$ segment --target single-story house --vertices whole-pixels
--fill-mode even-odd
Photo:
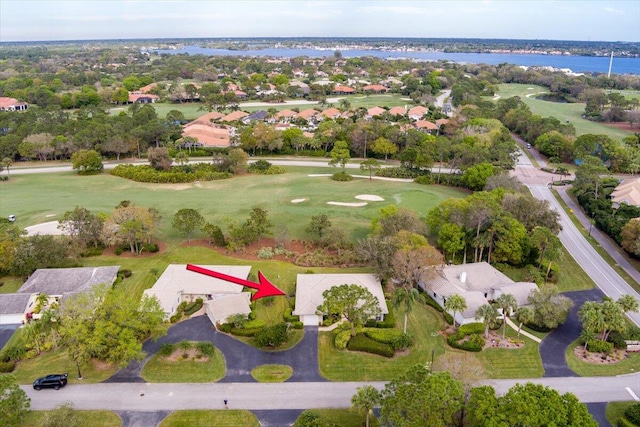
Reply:
[[[402,116],[406,114],[408,112],[407,111],[406,107],[403,107],[397,106],[390,109],[389,112],[392,116],[399,115],[397,116]]]
[[[338,118],[341,114],[340,110],[336,108],[332,107],[325,110],[318,114],[318,118],[319,117],[330,119],[334,119]]]
[[[385,109],[377,106],[370,108],[367,111],[367,117],[373,117],[380,116],[387,112]]]
[[[215,111],[211,111],[199,117],[192,122],[195,122],[208,124],[210,123],[218,120],[225,116],[225,114]]]
[[[428,133],[431,133],[438,130],[440,128],[436,124],[427,120],[417,120],[415,124],[416,129],[419,130],[424,131]]]
[[[356,90],[348,86],[342,85],[336,85],[332,91],[332,94],[338,94],[336,95],[345,94],[353,94]]]
[[[280,120],[288,121],[297,116],[297,112],[288,109],[284,109],[276,113],[275,117]]]
[[[640,206],[640,178],[628,178],[630,179],[625,179],[619,183],[611,193],[611,199],[614,208],[618,208],[622,203],[632,206]]]
[[[322,314],[318,313],[317,309],[324,301],[323,292],[330,289],[335,286],[354,284],[365,288],[370,291],[372,295],[378,299],[381,313],[380,320],[389,312],[385,299],[381,283],[374,274],[356,274],[347,273],[345,274],[298,274],[296,285],[296,300],[293,314],[298,315],[305,326],[310,325],[316,326],[322,323]]]
[[[226,122],[232,122],[238,120],[240,120],[249,115],[249,114],[243,111],[238,110],[230,113],[221,118],[220,120]]]
[[[388,89],[384,86],[376,84],[371,84],[373,85],[367,85],[362,88],[364,92],[379,93],[386,92]]]
[[[428,111],[428,108],[423,106],[416,106],[408,110],[408,116],[413,120],[418,120],[422,118]]]
[[[309,108],[302,111],[297,115],[298,118],[302,118],[308,121],[309,120],[313,118],[320,113],[313,108]]]
[[[195,121],[184,126],[183,129],[182,136],[195,138],[199,144],[209,147],[229,147],[231,143],[231,138],[229,129],[222,125],[218,125],[211,123],[206,123]]]
[[[145,104],[158,102],[159,98],[157,95],[150,94],[139,91],[135,91],[133,92],[129,92],[128,99],[128,103],[140,103]]]
[[[16,293],[8,294],[0,294],[0,325],[25,323],[27,319],[38,318],[38,314],[33,313],[37,303],[38,296],[43,294],[48,296],[48,304],[60,301],[73,294],[89,290],[95,285],[104,283],[110,285],[115,282],[120,266],[110,266],[108,267],[58,268],[48,269],[39,269],[35,271]]]
[[[253,121],[264,121],[267,117],[268,115],[267,111],[263,110],[260,110],[253,112],[247,116],[242,119],[243,124],[248,124]]]
[[[479,307],[494,300],[503,294],[512,294],[516,299],[518,307],[529,306],[528,297],[532,291],[538,288],[536,284],[531,282],[515,282],[486,262],[441,266],[436,268],[434,277],[419,283],[419,286],[443,308],[447,298],[453,295],[460,295],[465,299],[467,306],[464,312],[455,314],[457,323],[462,324],[476,322],[475,315]]]
[[[22,111],[28,109],[28,103],[19,101],[17,99],[8,97],[0,97],[0,111]]]
[[[158,299],[167,319],[176,313],[178,305],[184,301],[192,302],[199,298],[203,300],[205,311],[213,324],[225,323],[229,317],[235,314],[250,314],[250,292],[243,292],[243,286],[224,280],[188,270],[186,264],[171,264],[164,271],[152,288],[145,290],[144,294],[154,296]],[[245,280],[248,278],[252,266],[199,265],[201,267]]]

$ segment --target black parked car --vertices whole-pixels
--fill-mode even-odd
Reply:
[[[42,388],[53,388],[57,390],[67,384],[67,373],[63,374],[53,374],[42,377],[35,380],[32,387],[36,390],[40,390]]]

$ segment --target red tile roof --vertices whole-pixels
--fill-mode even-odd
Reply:
[[[389,112],[392,115],[403,115],[406,113],[406,109],[403,107],[397,106],[390,109]]]
[[[226,147],[230,146],[230,137],[229,130],[223,126],[212,124],[206,124],[199,122],[192,122],[184,126],[182,137],[187,137],[187,136],[195,138],[198,142],[206,146],[217,147]]]
[[[367,85],[363,87],[364,92],[365,91],[376,92],[386,92],[388,89],[385,87],[381,85]]]
[[[329,118],[333,118],[337,117],[341,114],[340,110],[337,109],[332,107],[323,111],[318,115]]]
[[[383,108],[376,106],[377,107],[373,107],[367,110],[369,116],[373,117],[375,116],[379,116],[383,114],[388,111]]]
[[[303,119],[307,120],[312,117],[313,117],[318,114],[318,111],[315,110],[311,108],[303,110],[299,113],[298,113],[297,117],[303,118]]]
[[[28,104],[25,102],[18,101],[17,99],[8,97],[0,97],[0,109],[12,109],[12,107],[19,106],[24,106]]]
[[[429,121],[425,120],[418,120],[415,124],[416,128],[421,129],[436,130],[440,127],[435,124]]]
[[[136,92],[129,92],[128,102],[132,102],[133,103],[138,102],[141,98],[145,99],[149,99],[153,102],[157,101],[159,98],[158,96],[151,94],[143,93],[139,91],[134,91]]]
[[[277,113],[276,112],[276,117],[279,118],[285,118],[294,117],[299,113],[295,113],[297,112],[291,110],[285,109],[286,110],[282,110]]]
[[[229,122],[242,119],[248,115],[249,114],[243,111],[236,111],[231,113],[230,113],[220,119],[222,121]]]
[[[353,93],[356,91],[352,88],[347,86],[341,85],[336,85],[333,90],[334,93],[339,93],[337,92],[346,93]]]

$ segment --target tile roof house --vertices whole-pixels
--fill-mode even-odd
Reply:
[[[428,111],[428,108],[423,106],[416,106],[408,110],[408,117],[414,120],[418,120],[422,118]]]
[[[129,92],[128,99],[128,103],[140,103],[144,104],[157,102],[160,98],[156,95],[150,94],[139,91],[135,91],[133,92]]]
[[[437,131],[440,127],[430,121],[424,120],[419,120],[414,123],[416,124],[415,125],[416,129],[420,130],[425,131],[428,133],[432,133],[433,131]]]
[[[339,286],[345,284],[349,285],[354,284],[365,288],[370,291],[373,296],[377,298],[382,316],[380,320],[389,312],[385,299],[381,283],[374,274],[364,274],[347,273],[343,274],[298,274],[296,285],[296,300],[293,314],[299,316],[304,325],[312,325],[316,326],[322,323],[322,314],[317,312],[317,307],[324,302],[323,292],[330,289],[335,286]]]
[[[640,178],[629,178],[622,181],[615,188],[610,195],[614,208],[618,208],[622,203],[632,206],[640,206]]]
[[[538,289],[537,284],[530,282],[515,282],[486,262],[455,265],[449,265],[436,268],[436,273],[434,277],[418,284],[443,308],[447,298],[453,295],[461,295],[467,303],[467,307],[463,313],[456,313],[456,322],[462,324],[476,322],[475,317],[477,309],[504,294],[512,294],[516,299],[519,307],[529,305],[528,298],[532,290]]]
[[[28,103],[19,101],[17,99],[8,97],[0,97],[0,111],[22,111],[28,109]]]
[[[245,117],[249,115],[249,114],[243,111],[238,110],[230,113],[221,118],[220,120],[226,122],[232,122],[238,120],[240,120]]]
[[[408,112],[407,111],[406,107],[403,107],[398,106],[391,108],[389,111],[390,114],[394,116],[397,115],[402,116],[406,114]]]
[[[338,118],[341,114],[340,110],[336,108],[331,107],[323,111],[318,114],[318,117],[330,119],[334,119]]]
[[[276,118],[281,120],[288,121],[293,118],[297,116],[297,112],[290,110],[286,109],[280,111],[276,113]]]
[[[231,137],[229,129],[226,126],[212,123],[204,123],[199,121],[195,121],[185,125],[183,128],[182,137],[191,137],[196,139],[198,143],[208,147],[229,147],[231,144]]]
[[[212,122],[212,121],[216,121],[220,119],[226,115],[224,114],[216,111],[212,111],[201,116],[194,120],[194,122],[204,123],[208,124]]]
[[[191,302],[201,297],[207,315],[214,325],[226,322],[229,317],[235,314],[250,314],[250,292],[243,292],[243,287],[234,283],[188,270],[186,264],[170,264],[152,287],[145,290],[144,294],[157,297],[167,319],[176,313],[178,305],[184,301]],[[198,266],[228,275],[247,280],[252,266],[200,265]]]
[[[364,92],[378,93],[382,93],[387,91],[388,89],[384,86],[377,84],[370,84],[372,85],[367,85],[362,88]]]
[[[388,111],[383,108],[377,106],[375,107],[369,108],[367,111],[367,117],[371,118],[372,117],[380,116],[387,112]]]
[[[298,113],[297,117],[300,118],[304,118],[302,119],[308,120],[314,117],[320,113],[313,108],[309,108],[302,111]]]
[[[51,302],[63,300],[71,295],[88,290],[98,284],[106,284],[110,285],[115,282],[120,266],[103,267],[63,268],[45,269],[39,269],[35,271],[16,293],[6,294],[0,294],[0,325],[7,324],[17,324],[24,323],[29,317],[38,318],[33,313],[38,295],[43,294],[48,296]]]
[[[157,82],[156,84],[155,82],[150,84],[139,88],[138,91],[142,92],[143,93],[150,93],[150,92],[153,88],[157,87]]]
[[[342,85],[337,85],[332,89],[332,94],[353,94],[356,90],[348,86]]]

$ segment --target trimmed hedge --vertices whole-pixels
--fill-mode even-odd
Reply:
[[[378,328],[395,328],[396,324],[396,319],[394,314],[391,310],[388,314],[386,314],[383,321],[379,321],[374,325]]]
[[[0,373],[8,373],[12,372],[15,368],[15,361],[8,361],[6,362],[0,362]]]
[[[188,316],[189,316],[193,314],[202,308],[203,304],[203,300],[199,297],[196,301],[189,303],[184,309],[184,314]]]
[[[402,337],[403,332],[397,329],[369,329],[365,331],[365,335],[369,338],[381,343],[393,345],[393,343]]]
[[[232,328],[233,330],[233,325],[230,323],[226,323],[219,325],[218,329],[222,332],[227,333],[231,333]]]
[[[640,424],[635,424],[623,417],[618,420],[617,427],[635,427],[640,426]]]
[[[250,329],[244,328],[238,328],[232,327],[230,331],[231,334],[233,335],[247,337],[252,337],[262,329],[263,328],[254,328]]]
[[[589,340],[585,343],[587,347],[587,351],[595,353],[611,353],[614,347],[613,343],[595,339]]]
[[[627,408],[624,413],[625,418],[628,420],[635,425],[636,425],[640,426],[640,403],[635,403]]]
[[[479,334],[483,334],[484,332],[484,323],[475,322],[474,323],[470,323],[462,325],[458,328],[458,332],[464,334],[462,335]]]
[[[351,338],[351,334],[350,330],[346,330],[340,332],[336,334],[334,341],[334,345],[337,350],[345,350],[347,347],[347,345]]]
[[[254,319],[256,320],[251,320],[245,323],[243,326],[246,329],[258,329],[262,328],[266,326],[266,321],[261,319]]]
[[[350,351],[360,351],[378,355],[383,356],[389,358],[393,357],[395,352],[392,346],[387,344],[380,343],[369,338],[364,334],[358,334],[349,340],[347,347]]]
[[[120,164],[110,171],[110,174],[138,182],[163,183],[185,183],[197,181],[210,181],[231,178],[233,175],[227,172],[220,172],[213,164],[199,163],[194,165],[190,165],[183,167],[173,167],[168,171],[159,171],[148,165]]]
[[[461,341],[468,336],[459,332],[461,331],[457,331],[457,332],[448,336],[447,339],[448,344],[452,347],[467,351],[474,352],[481,352],[485,344],[485,340],[483,336],[479,334],[470,334],[468,340]]]

